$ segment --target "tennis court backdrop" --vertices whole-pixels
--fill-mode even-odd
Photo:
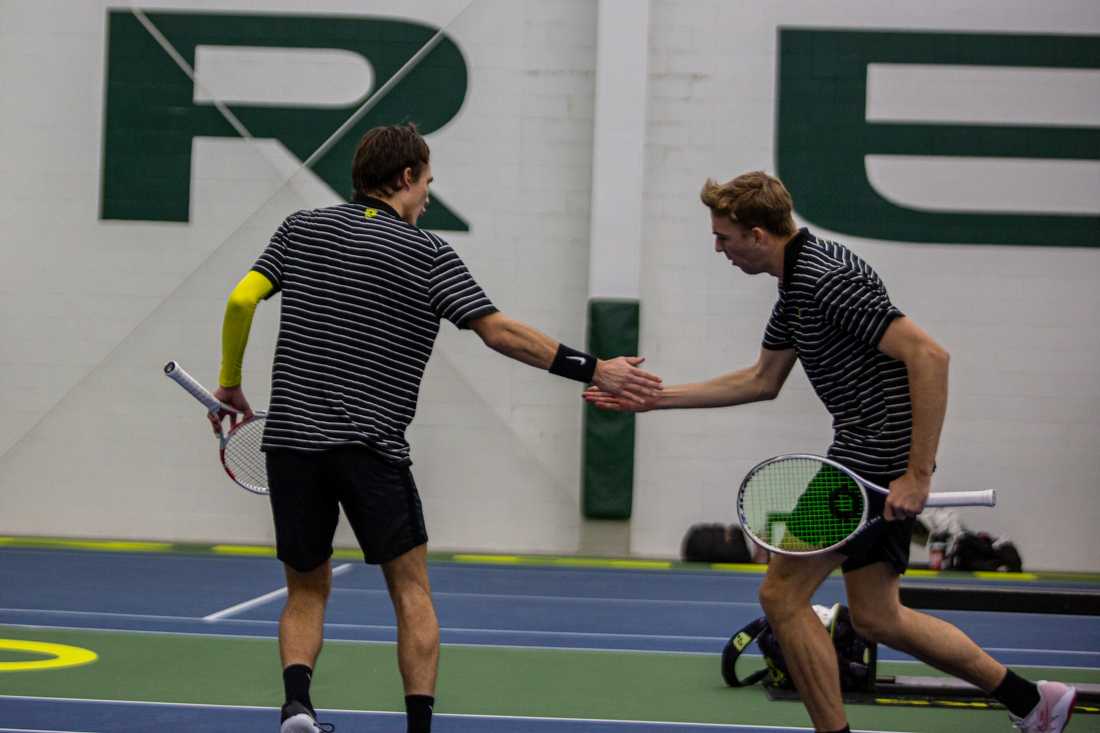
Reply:
[[[0,533],[267,543],[272,535],[266,503],[231,487],[220,473],[201,411],[159,374],[170,357],[213,385],[224,298],[286,215],[348,196],[350,150],[369,125],[416,120],[432,145],[433,202],[427,224],[453,243],[499,308],[575,346],[587,343],[591,302],[624,305],[639,319],[638,349],[668,382],[696,381],[752,362],[774,297],[774,279],[745,277],[713,253],[707,213],[697,199],[702,182],[758,168],[779,173],[794,193],[799,223],[850,245],[879,269],[897,303],[953,353],[950,408],[939,458],[940,489],[998,489],[1001,505],[966,517],[983,529],[1010,534],[1032,567],[1099,570],[1097,482],[1100,471],[1100,249],[1100,12],[1093,0],[961,0],[926,3],[662,1],[147,2],[140,4],[7,0],[0,5],[0,88],[4,89],[0,192]],[[435,548],[573,552],[584,532],[582,464],[583,412],[578,386],[503,359],[469,335],[444,325],[409,439]],[[643,415],[613,460],[633,463],[626,550],[639,555],[674,555],[689,523],[733,520],[733,485],[749,466],[774,453],[822,450],[829,439],[829,420],[797,368],[778,401],[743,408]],[[255,406],[265,404],[277,312],[275,301],[260,306],[246,358],[245,388]]]

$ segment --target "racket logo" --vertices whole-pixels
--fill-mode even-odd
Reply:
[[[844,483],[834,489],[829,495],[828,502],[829,510],[833,517],[843,520],[859,519],[862,515],[862,493],[852,484]]]

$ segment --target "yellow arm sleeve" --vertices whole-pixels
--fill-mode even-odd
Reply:
[[[270,295],[274,290],[274,285],[263,275],[255,271],[249,271],[239,282],[230,295],[227,303],[222,330],[222,359],[219,380],[221,387],[234,387],[240,385],[244,353],[247,344],[254,312],[259,301]]]

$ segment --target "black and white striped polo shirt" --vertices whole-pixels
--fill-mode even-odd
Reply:
[[[883,475],[903,472],[908,464],[912,425],[912,415],[906,365],[877,350],[878,344],[891,321],[904,315],[890,301],[883,282],[870,266],[840,243],[818,239],[804,227],[786,247],[783,276],[779,286],[779,296],[764,334],[764,349],[795,349],[810,383],[833,417],[834,440],[827,455],[860,473]]]
[[[271,399],[262,447],[317,451],[350,444],[365,445],[393,462],[408,462],[410,453],[405,431],[415,414],[420,383],[443,317],[461,328],[475,318],[496,310],[450,245],[435,235],[404,222],[387,203],[374,199],[291,214],[279,228],[252,269],[267,277],[282,294],[280,325],[273,366]]]

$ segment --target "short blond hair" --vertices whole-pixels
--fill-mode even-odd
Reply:
[[[797,230],[792,216],[793,204],[791,195],[780,180],[762,171],[752,171],[739,176],[721,185],[708,177],[700,193],[701,201],[715,214],[728,217],[732,221],[750,229],[760,227],[773,234],[783,236],[793,235]]]

